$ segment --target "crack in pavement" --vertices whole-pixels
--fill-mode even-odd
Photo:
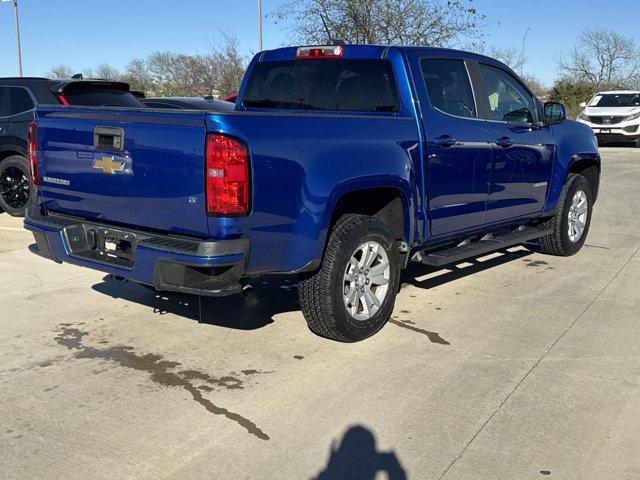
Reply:
[[[620,274],[628,265],[631,261],[640,251],[640,245],[597,295],[593,299],[568,326],[543,353],[508,394],[493,412],[465,445],[436,480],[442,480],[443,478],[453,466],[462,456],[467,449],[490,422],[497,414],[515,392],[548,354],[568,332],[583,316],[617,278]]]
[[[172,371],[181,363],[162,359],[160,355],[149,353],[142,355],[134,353],[134,348],[130,346],[115,346],[104,348],[97,348],[84,345],[82,340],[89,333],[73,327],[69,324],[60,324],[60,334],[54,338],[57,343],[76,352],[73,357],[81,359],[85,358],[105,360],[115,362],[121,366],[148,373],[153,382],[165,387],[180,387],[190,393],[194,400],[209,412],[215,415],[221,415],[243,427],[249,433],[262,440],[267,440],[271,438],[253,422],[246,418],[225,408],[217,406],[203,396],[203,390],[210,391],[212,387],[198,387],[191,381],[198,380],[219,387],[230,389],[243,389],[243,380],[230,376],[215,378],[206,373],[194,370]],[[255,370],[247,370],[242,373],[248,375],[259,373],[268,373]]]

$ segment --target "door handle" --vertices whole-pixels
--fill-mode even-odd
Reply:
[[[510,147],[514,145],[514,141],[511,138],[504,136],[495,141],[496,144],[504,148]]]
[[[441,135],[443,136],[436,137],[433,141],[436,145],[447,148],[453,146],[457,144],[457,141],[449,135]]]
[[[119,151],[124,149],[124,131],[122,128],[116,127],[96,126],[94,130],[94,147],[101,149]]]

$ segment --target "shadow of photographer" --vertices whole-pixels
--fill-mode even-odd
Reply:
[[[388,480],[403,480],[407,478],[405,471],[396,455],[393,451],[384,452],[377,449],[375,435],[367,428],[361,425],[353,425],[346,431],[337,447],[332,443],[327,465],[313,480],[375,480],[380,472],[386,473]]]

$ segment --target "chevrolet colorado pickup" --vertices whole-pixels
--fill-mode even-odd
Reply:
[[[390,318],[399,286],[401,271],[411,259],[435,267],[537,239],[543,253],[565,256],[575,254],[585,242],[599,185],[600,159],[594,134],[587,126],[567,119],[562,104],[540,102],[510,68],[490,58],[466,52],[432,48],[348,45],[282,48],[258,53],[249,65],[233,112],[214,112],[68,106],[38,106],[36,122],[30,126],[29,153],[33,177],[38,184],[38,203],[28,210],[24,226],[33,232],[39,254],[52,260],[89,267],[164,290],[219,297],[240,292],[248,278],[267,273],[299,274],[299,304],[312,332],[338,341],[358,341],[375,334]]]

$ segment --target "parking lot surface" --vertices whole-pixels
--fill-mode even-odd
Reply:
[[[311,335],[300,312],[294,277],[263,277],[254,282],[260,301],[249,309],[240,297],[198,300],[189,295],[157,294],[132,283],[119,283],[95,271],[49,262],[28,252],[33,237],[21,228],[21,221],[0,213],[0,477],[4,479],[217,479],[406,478],[425,479],[638,479],[640,472],[640,149],[604,148],[601,191],[585,248],[570,259],[546,256],[519,247],[440,270],[417,265],[408,268],[391,322],[377,336],[357,344],[340,344]]]

